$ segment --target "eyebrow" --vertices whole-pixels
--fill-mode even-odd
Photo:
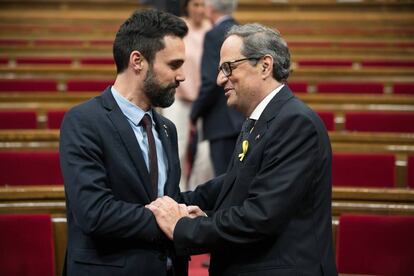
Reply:
[[[177,59],[173,60],[167,63],[170,65],[178,68],[181,67],[184,62],[184,59]]]

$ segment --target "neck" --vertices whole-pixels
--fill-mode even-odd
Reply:
[[[146,96],[145,95],[142,88],[142,85],[138,85],[137,81],[125,72],[118,75],[114,83],[114,87],[119,93],[123,97],[143,110],[148,111],[151,107]]]
[[[187,18],[186,17],[187,21],[191,26],[192,27],[195,29],[197,29],[201,28],[203,24],[203,20],[199,21],[200,20],[195,20],[188,17]]]
[[[259,93],[256,94],[255,101],[251,104],[246,112],[242,112],[248,117],[250,117],[250,116],[258,105],[272,92],[276,89],[282,85],[282,84],[276,81],[276,80],[272,78],[267,81],[264,82],[258,89]]]

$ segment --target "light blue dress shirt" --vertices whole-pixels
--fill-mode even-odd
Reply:
[[[133,130],[142,152],[143,157],[145,161],[147,168],[149,172],[149,162],[148,153],[149,147],[148,145],[147,134],[144,130],[143,126],[139,124],[144,115],[145,114],[149,114],[152,120],[152,130],[154,137],[155,141],[158,160],[158,195],[159,197],[164,195],[164,188],[166,181],[168,166],[168,160],[157,131],[156,132],[155,124],[153,119],[152,110],[145,112],[137,106],[129,101],[119,94],[119,93],[112,85],[111,90],[112,94],[121,110],[126,117]]]

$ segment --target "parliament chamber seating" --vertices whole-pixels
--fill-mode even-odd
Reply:
[[[57,92],[57,81],[52,79],[0,79],[0,93],[13,92]]]
[[[348,213],[414,216],[414,137],[412,132],[375,132],[347,128],[350,123],[349,114],[385,112],[390,115],[401,113],[414,114],[414,30],[413,5],[396,1],[362,1],[358,3],[342,3],[332,0],[290,0],[280,4],[265,0],[240,0],[236,18],[242,23],[258,21],[278,29],[286,39],[291,50],[293,64],[289,85],[296,95],[316,110],[328,129],[333,149],[333,188],[332,217],[334,236],[341,223],[338,217]],[[0,13],[0,111],[23,110],[37,113],[37,129],[0,130],[0,172],[21,172],[14,181],[22,184],[11,184],[11,180],[3,181],[4,173],[0,174],[0,213],[52,213],[55,248],[55,273],[60,276],[66,243],[66,231],[64,191],[62,184],[58,158],[59,127],[65,111],[74,105],[97,95],[113,82],[116,73],[111,51],[114,35],[121,22],[139,5],[135,1],[129,0],[116,1],[86,0],[82,3],[65,0],[49,1],[7,0]],[[3,153],[25,155],[25,161],[36,160],[33,156],[52,153],[54,162],[37,165],[33,162],[27,172],[23,161],[1,161]],[[201,265],[208,255],[192,256],[190,276],[208,275]],[[367,125],[383,126],[379,121]],[[393,128],[407,123],[392,123]],[[87,6],[95,12],[84,12]],[[10,164],[18,164],[11,170]],[[366,124],[357,118],[357,123]]]
[[[47,276],[51,276],[55,275],[55,258],[52,223],[50,214],[0,214],[0,242],[1,246],[0,255],[0,274],[5,276],[9,275],[30,276],[38,275]]]
[[[37,115],[35,111],[25,110],[1,110],[0,113],[0,129],[36,129],[37,127]]]
[[[410,188],[414,188],[414,155],[409,155],[407,159],[407,186]]]
[[[47,112],[47,128],[50,129],[60,129],[61,124],[65,113],[67,111],[63,110],[51,110]]]
[[[320,111],[317,112],[320,117],[324,123],[327,130],[330,131],[334,131],[335,129],[335,116],[334,112]]]
[[[379,112],[345,112],[345,122],[344,126],[345,130],[352,131],[384,132],[414,133],[414,112]]]
[[[68,65],[72,63],[72,62],[71,58],[65,57],[39,57],[35,56],[31,57],[30,56],[28,57],[19,57],[15,58],[14,63],[16,65],[34,65],[49,64]]]
[[[414,246],[414,216],[367,215],[354,215],[350,214],[340,216],[338,228],[336,254],[338,273],[365,275],[404,276],[409,275],[414,275],[414,255],[412,250]]]
[[[112,85],[114,80],[79,80],[75,79],[73,80],[71,79],[66,81],[66,90],[69,92],[73,92],[94,91],[100,91],[104,90],[107,86]]]
[[[377,187],[391,188],[395,187],[396,168],[395,167],[395,156],[392,154],[372,154],[350,153],[335,153],[334,151],[332,163],[332,182],[334,186]]]
[[[384,87],[382,83],[377,83],[363,82],[353,81],[351,82],[321,82],[317,84],[317,93],[347,93],[368,94],[383,94]]]
[[[393,92],[395,94],[407,94],[414,95],[414,83],[399,83],[394,85]]]
[[[287,83],[288,85],[294,93],[306,93],[308,90],[308,83],[304,81],[294,81],[292,82],[290,81]]]
[[[60,169],[59,156],[58,151],[12,151],[0,151],[0,186],[29,185],[48,185],[52,184],[61,185],[63,184],[63,180]]]

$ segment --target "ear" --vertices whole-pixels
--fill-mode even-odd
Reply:
[[[270,55],[264,55],[262,61],[261,65],[262,75],[263,79],[265,79],[269,76],[272,76],[273,68],[273,57]]]
[[[143,70],[144,66],[144,63],[145,59],[139,51],[134,50],[134,51],[131,52],[129,62],[134,71],[139,71]]]

